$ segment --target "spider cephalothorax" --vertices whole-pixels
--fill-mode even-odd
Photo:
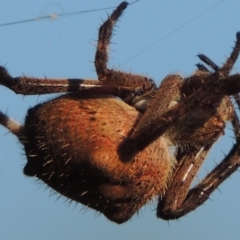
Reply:
[[[126,221],[145,204],[155,197],[159,198],[157,216],[164,219],[177,219],[201,205],[216,188],[230,175],[237,169],[240,163],[239,154],[239,121],[229,97],[240,92],[240,74],[230,75],[231,70],[239,54],[240,46],[240,33],[237,34],[237,41],[229,58],[220,68],[204,55],[199,55],[200,59],[213,70],[208,70],[204,65],[198,64],[198,70],[191,77],[183,78],[178,75],[168,75],[157,89],[153,80],[146,77],[109,69],[107,67],[108,54],[107,49],[111,38],[113,26],[127,6],[128,2],[122,2],[112,14],[100,28],[95,63],[99,80],[63,79],[39,79],[27,77],[12,78],[4,67],[0,67],[0,83],[17,93],[26,94],[41,94],[57,92],[71,92],[52,100],[38,105],[30,109],[27,114],[24,126],[20,125],[1,112],[0,117],[0,123],[16,135],[24,146],[28,163],[24,168],[24,173],[29,176],[35,176],[52,188],[69,199],[79,202],[102,213],[111,220],[120,223]],[[189,190],[191,183],[212,145],[224,132],[225,124],[228,120],[232,121],[236,138],[236,142],[232,149],[222,162],[197,185],[193,189]],[[168,149],[172,145],[177,150],[174,154]]]

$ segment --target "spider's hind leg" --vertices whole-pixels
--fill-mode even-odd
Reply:
[[[124,89],[127,91],[127,95],[122,96],[123,100],[131,105],[135,105],[130,101],[137,95],[142,92],[145,93],[152,90],[157,88],[153,80],[144,76],[128,73],[107,68],[108,58],[108,49],[112,35],[114,26],[117,21],[122,14],[125,9],[127,8],[128,4],[127,2],[122,2],[113,12],[108,18],[102,25],[99,30],[97,49],[95,56],[95,66],[99,81],[105,84],[111,85],[120,89]]]
[[[95,57],[95,67],[100,81],[104,81],[106,76],[107,71],[108,53],[108,46],[109,46],[113,31],[113,28],[116,22],[122,14],[125,9],[127,8],[128,4],[127,2],[122,2],[113,12],[103,24],[100,28],[99,30],[98,41],[97,49]]]

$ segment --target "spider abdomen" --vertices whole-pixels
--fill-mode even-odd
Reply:
[[[68,94],[30,109],[27,116],[23,135],[20,139],[24,145],[28,161],[24,169],[25,175],[36,176],[55,190],[68,198],[84,204],[103,213],[111,220],[120,223],[129,219],[137,210],[154,197],[164,193],[167,181],[171,173],[173,162],[169,155],[165,141],[161,137],[131,159],[121,160],[118,153],[118,146],[125,138],[140,114],[133,108],[121,101],[111,96],[92,96],[88,94],[81,93],[81,97],[76,94]]]

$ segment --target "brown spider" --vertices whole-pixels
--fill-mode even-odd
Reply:
[[[177,219],[195,209],[208,199],[209,195],[227,178],[236,170],[240,164],[239,152],[240,148],[239,121],[229,97],[232,94],[238,101],[237,95],[240,91],[240,74],[229,75],[239,54],[240,48],[240,33],[237,33],[237,40],[230,56],[220,69],[210,59],[203,55],[199,55],[200,59],[214,70],[210,72],[204,65],[198,64],[198,71],[191,76],[183,79],[180,75],[168,75],[157,89],[153,80],[143,76],[131,74],[107,68],[108,55],[107,50],[111,37],[114,25],[127,6],[128,2],[122,2],[108,18],[100,28],[95,59],[95,65],[99,80],[65,79],[38,79],[24,76],[12,78],[4,67],[0,67],[0,84],[20,94],[43,94],[61,92],[72,92],[38,105],[28,110],[24,126],[19,124],[4,114],[0,112],[0,123],[16,135],[25,148],[27,163],[23,170],[26,175],[36,177],[61,194],[70,199],[81,203],[102,213],[109,219],[117,223],[125,222],[145,204],[155,197],[159,198],[157,210],[157,217],[164,219]],[[214,143],[224,132],[225,124],[228,120],[232,121],[236,142],[231,150],[217,167],[193,188],[189,190],[191,184],[209,151]],[[169,150],[172,145],[176,150],[174,154]]]

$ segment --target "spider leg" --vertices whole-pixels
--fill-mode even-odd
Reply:
[[[158,217],[166,220],[179,218],[192,211],[205,202],[213,191],[218,188],[218,186],[237,170],[240,165],[240,133],[239,120],[235,112],[233,120],[233,125],[236,138],[236,142],[230,151],[220,163],[198,184],[192,189],[188,190],[193,179],[200,166],[204,159],[207,154],[208,150],[204,150],[201,154],[203,156],[192,155],[196,157],[187,158],[187,154],[182,156],[180,163],[176,170],[175,175],[168,191],[167,195],[159,198],[159,202],[157,210],[157,215]]]
[[[113,32],[113,28],[125,9],[127,8],[128,4],[127,2],[122,2],[112,14],[108,18],[102,25],[99,30],[98,41],[95,57],[95,66],[98,77],[100,82],[121,88],[132,90],[133,92],[144,91],[142,92],[150,91],[157,88],[153,80],[144,76],[139,75],[135,74],[127,73],[121,71],[117,71],[113,69],[107,69],[108,55],[108,49]]]
[[[227,95],[232,95],[240,92],[240,74],[228,76],[230,71],[237,59],[240,49],[240,32],[237,33],[237,40],[230,56],[222,67],[218,71],[211,74],[195,75],[192,76],[188,79],[195,79],[192,81],[188,81],[189,88],[193,90],[187,97],[182,86],[187,82],[185,78],[181,85],[180,76],[174,78],[179,79],[178,84],[169,84],[167,91],[170,95],[179,89],[175,96],[182,95],[182,101],[172,107],[169,101],[168,103],[169,97],[166,101],[166,95],[162,94],[166,89],[162,89],[162,84],[159,88],[157,92],[154,96],[148,108],[141,119],[135,125],[134,129],[130,132],[129,137],[120,147],[120,151],[124,152],[128,149],[133,152],[135,148],[139,150],[143,149],[156,139],[163,134],[178,120],[191,113],[194,109],[199,108],[204,105],[213,105],[222,99]],[[162,104],[165,106],[170,106],[169,109],[164,112],[162,110]],[[196,82],[201,84],[195,89]]]
[[[136,153],[146,147],[149,143],[154,141],[158,137],[163,134],[168,127],[174,120],[176,115],[182,114],[176,109],[170,112],[166,115],[164,114],[172,103],[173,105],[175,101],[179,96],[179,89],[181,84],[182,78],[178,75],[168,75],[162,82],[160,87],[157,92],[156,91],[152,97],[153,99],[149,105],[146,111],[141,118],[140,121],[136,122],[129,134],[129,137],[125,139],[119,147],[119,153],[123,160],[126,159],[130,159]],[[136,133],[138,133],[138,136],[131,138]],[[144,140],[146,136],[146,141]],[[156,109],[156,105],[158,106]]]
[[[25,76],[19,77],[14,77],[16,78],[11,77],[7,71],[4,67],[0,66],[0,84],[10,89],[16,93],[19,94],[31,95],[38,94],[59,93],[62,92],[74,92],[87,89],[98,88],[102,87],[102,84],[98,81],[94,80],[74,79],[57,79],[26,77]]]
[[[123,88],[120,92],[119,88],[109,85],[104,84],[99,81],[88,79],[60,79],[40,78],[28,77],[24,76],[20,77],[14,77],[16,78],[11,77],[5,68],[0,66],[0,84],[8,88],[18,94],[30,95],[43,94],[58,93],[73,92],[88,91],[92,93],[106,94],[110,94],[115,96],[122,97],[124,90]]]
[[[10,118],[5,114],[0,111],[0,124],[7,128],[10,132],[14,134],[18,137],[19,137],[22,130],[23,130],[23,126],[19,123],[13,119]]]
[[[100,81],[80,79],[51,79],[27,77],[18,77],[14,78],[10,76],[4,67],[0,67],[0,84],[5,86],[12,90],[16,93],[28,95],[35,94],[42,94],[66,92],[90,91],[93,93],[109,94],[117,96],[121,98],[128,103],[135,106],[135,102],[131,101],[137,96],[141,95],[142,93],[149,92],[156,88],[154,81],[144,76],[121,72],[107,69],[108,54],[107,49],[111,38],[114,25],[128,5],[128,2],[122,2],[112,14],[108,18],[100,28],[99,33],[97,49],[95,57],[95,66]]]
[[[165,195],[159,197],[159,201],[157,209],[157,216],[164,219],[173,219],[177,218],[176,213],[181,207],[188,193],[191,184],[198,171],[204,162],[205,158],[209,151],[209,147],[202,147],[200,150],[194,149],[187,151],[179,151],[176,157],[178,162],[173,174],[169,183],[169,187]]]
[[[227,58],[227,61],[225,63],[219,70],[221,72],[222,76],[222,78],[227,78],[225,77],[229,76],[230,72],[232,69],[235,63],[238,58],[240,49],[240,32],[237,32],[236,36],[237,40],[229,58]]]
[[[166,195],[162,197],[159,197],[159,203],[157,209],[157,217],[167,220],[180,218],[195,209],[206,201],[214,190],[225,180],[239,168],[240,162],[239,152],[240,148],[240,129],[239,120],[235,110],[231,120],[236,138],[236,142],[229,153],[215,169],[211,172],[198,184],[193,188],[189,190],[191,184],[193,180],[205,159],[205,158],[209,151],[211,146],[202,148],[199,152],[195,149],[195,150],[179,152],[177,155],[178,164],[170,181],[169,188]],[[213,68],[218,69],[217,65],[204,55],[205,60],[211,63],[210,66],[216,66]],[[236,95],[233,96],[236,100]]]
[[[104,81],[107,73],[108,52],[108,49],[112,35],[114,26],[117,21],[122,14],[125,9],[127,8],[128,4],[127,2],[122,2],[113,12],[108,18],[102,25],[99,30],[98,41],[97,49],[95,57],[95,67],[100,81]]]
[[[223,78],[227,77],[230,73],[239,55],[240,47],[240,33],[239,31],[236,35],[237,40],[235,43],[235,45],[231,54],[229,58],[227,58],[227,60],[224,65],[220,68],[216,65],[213,61],[203,54],[196,55],[202,60],[202,61],[212,68],[215,72],[219,72],[222,74],[222,78]]]

